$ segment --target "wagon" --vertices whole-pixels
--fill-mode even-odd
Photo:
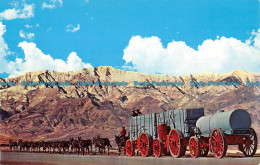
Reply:
[[[146,114],[141,116],[130,117],[129,122],[129,127],[130,139],[126,143],[126,154],[129,156],[134,156],[136,148],[144,158],[153,154],[155,157],[159,157],[163,155],[168,155],[170,154],[174,157],[180,157],[184,155],[186,151],[186,147],[188,146],[190,137],[195,136],[193,128],[195,127],[196,122],[200,117],[204,116],[204,111],[203,107],[198,109],[186,109],[172,110],[166,111],[159,113]]]
[[[130,138],[126,143],[125,149],[128,156],[133,156],[136,149],[144,157],[151,156],[152,154],[156,157],[159,157],[163,155],[171,155],[176,158],[183,156],[188,148],[192,157],[195,158],[203,156],[207,156],[210,150],[216,158],[221,158],[225,156],[227,149],[229,145],[237,145],[239,150],[246,156],[249,157],[253,156],[256,152],[257,148],[257,135],[253,128],[251,128],[251,117],[245,110],[239,109],[224,112],[223,110],[217,111],[217,113],[212,115],[204,116],[204,109],[200,108],[201,109],[187,109],[166,111],[159,113],[155,113],[129,118],[129,128]]]
[[[255,132],[251,127],[251,118],[249,114],[244,110],[240,109],[228,111],[224,112],[222,109],[215,114],[202,117],[197,121],[195,129],[195,136],[192,136],[189,141],[189,148],[191,156],[194,158],[207,155],[208,151],[210,150],[216,158],[221,158],[225,156],[229,144],[230,145],[238,145],[238,149],[246,156],[249,157],[253,156],[256,152],[257,148],[257,136]]]

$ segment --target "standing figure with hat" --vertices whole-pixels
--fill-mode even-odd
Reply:
[[[123,125],[121,132],[120,133],[121,137],[120,135],[121,139],[123,137],[125,137],[126,133],[125,125],[124,127]]]
[[[123,126],[121,131],[120,134],[120,139],[121,143],[126,141],[126,131],[125,126]]]

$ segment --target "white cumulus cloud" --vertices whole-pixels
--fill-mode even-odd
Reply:
[[[20,30],[19,34],[21,38],[28,39],[30,40],[34,38],[35,34],[33,33],[29,33],[25,32],[22,30]]]
[[[6,57],[8,53],[8,47],[4,40],[3,35],[5,34],[6,30],[6,26],[1,23],[3,22],[0,22],[0,59],[1,63],[0,68],[0,73],[4,73],[7,67],[7,62]]]
[[[143,38],[139,36],[135,36],[131,38],[128,45],[124,50],[123,58],[126,62],[124,68],[130,68],[139,72],[150,73],[159,73],[177,75],[206,72],[224,73],[232,71],[236,69],[241,69],[252,72],[260,72],[260,28],[257,32],[253,32],[251,37],[247,41],[243,42],[235,38],[231,38],[221,37],[214,40],[209,39],[204,41],[196,50],[190,47],[184,41],[173,41],[169,43],[166,48],[163,47],[159,37],[153,37]]]
[[[49,2],[47,3],[44,2],[42,5],[42,8],[53,9],[57,7],[58,6],[62,7],[61,6],[63,5],[63,1],[61,0],[49,0]]]
[[[37,48],[36,44],[32,42],[28,42],[24,41],[19,43],[18,47],[19,47],[23,50],[24,54],[24,58],[17,58],[13,61],[9,61],[8,59],[8,55],[10,54],[8,47],[3,37],[6,31],[6,26],[1,23],[3,22],[0,22],[0,59],[1,63],[0,68],[0,73],[7,73],[11,77],[17,76],[21,74],[26,72],[30,72],[40,70],[46,70],[65,71],[69,71],[76,70],[82,68],[88,68],[93,66],[89,63],[86,63],[82,61],[82,59],[78,56],[76,52],[71,52],[67,58],[67,60],[65,61],[61,59],[56,59],[51,56],[51,55],[43,53],[39,48]]]
[[[50,55],[48,55],[44,54],[38,47],[37,49],[36,43],[23,41],[19,43],[18,47],[21,47],[23,50],[25,55],[24,59],[18,58],[16,58],[15,62],[9,62],[9,68],[12,68],[12,72],[10,74],[11,78],[13,76],[17,76],[23,73],[41,70],[45,70],[66,71],[76,70],[82,68],[88,68],[93,66],[89,63],[86,63],[82,62],[81,58],[77,56],[77,52],[71,52],[68,57],[66,61],[59,59],[55,59]]]
[[[78,25],[76,27],[71,24],[69,24],[69,26],[68,24],[66,28],[67,30],[65,31],[70,32],[75,32],[79,30],[80,30],[80,24],[76,24]]]
[[[1,12],[0,15],[0,20],[8,20],[19,19],[23,19],[30,18],[34,16],[34,4],[26,5],[28,4],[23,4],[22,7],[19,7],[19,5],[17,5],[13,8],[11,9],[7,9]]]

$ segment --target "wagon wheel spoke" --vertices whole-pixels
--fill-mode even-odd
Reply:
[[[251,150],[253,150],[252,144],[250,147]]]
[[[216,141],[216,137],[213,135],[212,137],[214,141]]]

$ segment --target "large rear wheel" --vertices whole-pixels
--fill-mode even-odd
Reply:
[[[185,149],[182,143],[182,139],[183,137],[182,133],[178,130],[176,129],[172,129],[169,134],[169,140],[168,145],[170,152],[172,156],[178,158],[182,156],[183,156],[184,150]]]
[[[151,155],[152,153],[152,139],[150,135],[146,133],[142,133],[138,138],[138,148],[141,154],[141,156],[146,157]]]
[[[239,145],[239,150],[242,151],[243,154],[247,157],[251,157],[256,153],[257,147],[257,136],[254,130],[253,129],[253,134],[247,135],[246,134],[243,138],[244,143]]]
[[[211,150],[213,154],[216,158],[223,158],[225,155],[227,150],[227,146],[224,133],[220,130],[219,129],[215,129],[211,132],[210,139]]]

